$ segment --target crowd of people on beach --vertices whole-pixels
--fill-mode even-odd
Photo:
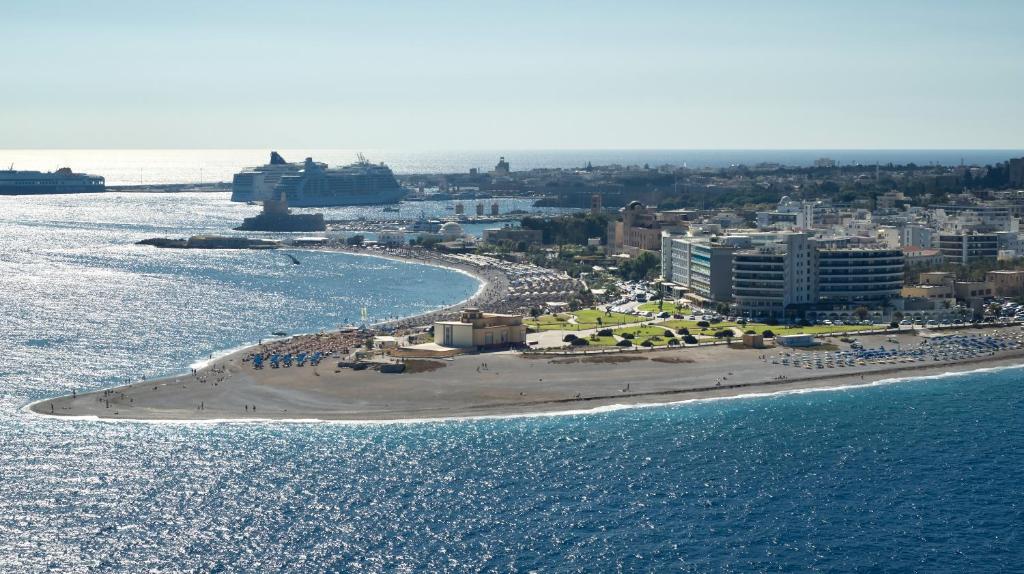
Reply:
[[[439,310],[412,317],[395,320],[380,326],[385,329],[405,332],[432,325],[435,321],[451,320],[458,317],[463,307],[471,306],[497,313],[528,314],[532,308],[542,308],[552,301],[568,301],[580,288],[582,283],[564,273],[529,264],[504,261],[493,257],[473,254],[446,254],[415,247],[378,247],[373,250],[373,254],[458,269],[479,278],[485,283],[480,291],[467,301]]]

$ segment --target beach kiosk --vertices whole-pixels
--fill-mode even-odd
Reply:
[[[810,347],[818,345],[819,343],[812,334],[793,334],[791,335],[779,335],[775,337],[776,343],[779,345],[789,347]]]

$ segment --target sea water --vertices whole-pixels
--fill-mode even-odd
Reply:
[[[337,254],[294,252],[301,266],[274,252],[157,250],[132,244],[144,236],[226,232],[248,207],[229,204],[225,195],[109,195],[0,199],[0,572],[166,572],[785,571],[1019,571],[1024,559],[1024,407],[1022,370],[1012,369],[833,391],[698,402],[563,416],[385,424],[217,424],[102,422],[53,418],[25,413],[26,403],[75,389],[93,389],[130,377],[177,372],[210,354],[267,336],[273,330],[300,332],[333,327],[367,308],[374,318],[418,312],[471,295],[477,285],[470,277],[435,268]]]

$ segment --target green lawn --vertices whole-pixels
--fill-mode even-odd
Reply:
[[[657,313],[664,311],[671,313],[686,314],[690,314],[691,312],[690,308],[685,306],[680,306],[679,310],[676,309],[675,303],[669,300],[666,300],[662,309],[659,309],[659,305],[658,301],[654,301],[641,304],[637,307],[638,311]]]
[[[645,318],[629,314],[613,312],[609,314],[599,309],[592,308],[572,312],[576,317],[577,322],[581,324],[583,328],[594,328],[600,326],[611,326],[634,323],[644,321]],[[599,318],[602,323],[597,323]]]
[[[591,347],[598,346],[602,346],[611,347],[616,345],[618,341],[613,337],[602,337],[592,336],[587,338],[588,342]]]
[[[568,324],[569,314],[556,314],[554,315],[542,315],[536,319],[528,318],[526,320],[527,325],[542,331],[549,330],[554,330],[575,328],[575,326]]]

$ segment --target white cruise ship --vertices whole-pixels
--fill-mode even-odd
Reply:
[[[66,167],[53,172],[28,171],[0,170],[0,195],[32,195],[86,193],[97,193],[105,191],[105,181],[103,177],[77,173]]]
[[[233,183],[232,201],[245,202],[280,198],[283,193],[289,207],[316,207],[366,205],[397,203],[408,193],[401,187],[388,167],[383,164],[372,164],[360,155],[358,163],[336,168],[328,168],[326,164],[307,158],[303,164],[288,163],[274,151],[269,165],[247,169],[235,175]]]

